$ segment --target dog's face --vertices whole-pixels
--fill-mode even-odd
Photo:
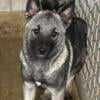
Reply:
[[[27,42],[31,50],[31,55],[38,59],[46,59],[51,57],[58,53],[62,49],[64,45],[63,45],[65,42],[65,29],[61,20],[59,16],[59,15],[56,14],[48,11],[43,11],[45,12],[40,12],[37,14],[27,23],[26,28],[26,34]]]

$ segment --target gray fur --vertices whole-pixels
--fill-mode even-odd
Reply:
[[[76,23],[71,25],[70,29],[66,32],[66,30],[62,21],[58,14],[48,11],[42,11],[38,13],[26,24],[25,31],[23,44],[23,48],[20,54],[20,57],[22,65],[22,75],[24,82],[28,84],[27,86],[26,84],[26,91],[24,88],[24,92],[30,93],[28,85],[29,87],[30,83],[33,83],[35,87],[33,88],[32,86],[32,91],[36,91],[33,89],[36,89],[36,86],[40,86],[45,88],[49,90],[50,91],[52,100],[63,100],[64,98],[65,87],[69,87],[68,86],[75,75],[81,68],[85,60],[86,52],[86,41],[82,41],[85,39],[84,34],[79,31],[79,27],[82,23],[84,25],[86,24],[81,21],[79,21],[79,23],[82,22],[80,25]],[[53,29],[57,29],[56,30],[59,34],[58,33],[57,38],[52,40],[51,38],[52,32],[53,34]],[[39,50],[40,47],[44,48],[46,51],[46,53],[41,56]],[[38,35],[37,36],[33,30],[33,29],[37,29],[37,26],[39,31]],[[31,97],[24,97],[29,99],[26,99],[24,100],[33,100],[28,98],[33,98]],[[73,27],[76,27],[74,31],[71,31]],[[75,35],[75,38],[73,38],[73,36],[71,34]],[[77,31],[78,33],[79,36],[77,36]],[[74,32],[75,30],[75,34]],[[75,47],[76,45],[76,49]]]
[[[66,45],[65,36],[65,29],[62,22],[60,18],[57,14],[49,12],[50,11],[46,11],[44,12],[40,12],[29,21],[26,26],[25,32],[23,45],[23,49],[21,52],[20,57],[22,64],[22,73],[23,79],[27,84],[33,81],[37,86],[41,86],[46,88],[49,89],[52,95],[52,100],[54,100],[57,98],[59,98],[59,100],[64,98],[64,88],[66,83],[67,77],[67,73],[68,69],[65,65],[65,61],[70,59],[69,54],[68,47],[70,46]],[[31,42],[31,40],[35,38],[34,34],[31,33],[31,30],[36,27],[38,26],[36,25],[40,25],[41,28],[42,26],[42,33],[41,33],[44,37],[44,39],[47,38],[53,28],[56,27],[56,31],[59,32],[59,36],[57,38],[57,42],[55,46],[51,52],[49,53],[53,54],[52,53],[54,54],[47,59],[37,58],[33,55],[32,56],[32,51],[30,46]],[[27,91],[25,92],[29,91],[30,92],[27,85],[26,86],[26,91],[24,87],[24,92]],[[68,68],[69,65],[69,63],[66,63]],[[26,98],[27,98],[28,93],[26,93],[26,97],[24,96]],[[29,100],[29,99],[25,99],[25,100]],[[52,52],[57,51],[54,53]],[[31,91],[36,91],[34,90],[33,90]],[[30,97],[28,98],[33,98],[31,97]]]
[[[43,80],[47,83],[44,85],[49,85],[57,88],[61,88],[63,86],[63,82],[64,82],[66,77],[65,76],[63,73],[65,68],[64,66],[66,59],[70,59],[67,57],[69,56],[68,53],[68,48],[65,44],[65,30],[62,22],[60,18],[57,14],[52,13],[52,16],[50,15],[51,16],[49,20],[46,19],[48,15],[44,15],[51,12],[45,11],[47,12],[39,12],[36,16],[35,15],[31,21],[27,23],[26,27],[25,38],[24,36],[23,51],[21,53],[21,60],[23,65],[22,72],[23,75],[25,79],[28,79],[26,80],[30,81],[30,79],[36,81],[43,81]],[[59,36],[57,42],[57,43],[54,49],[55,51],[57,48],[57,52],[49,59],[44,60],[42,61],[41,59],[37,59],[33,56],[31,56],[32,50],[31,52],[29,45],[30,47],[30,41],[32,37],[30,32],[32,28],[36,27],[39,23],[42,27],[43,25],[43,30],[41,31],[45,32],[42,34],[45,35],[51,32],[47,32],[51,29],[48,28],[55,27],[56,27],[58,32],[59,32]],[[62,72],[62,74],[61,79],[58,79],[58,75],[59,77]],[[59,85],[57,87],[56,83],[57,80]]]

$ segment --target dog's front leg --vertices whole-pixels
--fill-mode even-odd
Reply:
[[[30,82],[24,82],[23,87],[23,92],[24,100],[35,100],[36,92],[36,87],[34,83]]]
[[[62,89],[58,91],[56,89],[50,88],[49,89],[50,93],[51,91],[51,99],[54,100],[64,100],[64,91],[65,93],[64,89]]]

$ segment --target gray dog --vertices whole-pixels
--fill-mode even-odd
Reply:
[[[79,24],[79,25],[82,29],[81,24],[77,23],[75,18],[71,26],[67,31],[59,15],[55,13],[48,11],[40,11],[26,24],[24,37],[23,48],[21,52],[20,57],[22,65],[22,75],[24,83],[23,85],[24,99],[25,100],[35,100],[36,92],[36,88],[38,87],[42,87],[46,89],[51,95],[51,99],[54,100],[64,100],[64,96],[66,89],[66,88],[70,83],[70,82],[74,77],[76,73],[80,70],[85,60],[86,52],[86,38],[85,34],[80,34],[79,29],[77,26],[74,31],[74,25],[76,26]],[[82,22],[83,29],[87,28],[84,26],[86,26],[84,22]],[[72,33],[76,30],[77,34]],[[83,31],[83,33],[86,33],[86,31]]]

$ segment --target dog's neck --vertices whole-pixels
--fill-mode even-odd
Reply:
[[[68,56],[68,52],[69,52],[66,46],[64,46],[62,51],[57,55],[55,55],[57,56],[53,58],[50,62],[49,69],[46,73],[47,76],[48,74],[48,76],[52,74],[54,72],[61,68],[65,62]]]
[[[21,61],[26,63],[28,67],[33,66],[36,68],[39,68],[37,69],[45,67],[45,70],[49,71],[50,69],[50,72],[48,73],[47,71],[48,74],[51,73],[56,70],[60,68],[65,62],[65,61],[68,56],[68,50],[66,46],[64,46],[63,48],[62,46],[62,50],[60,47],[61,51],[60,49],[59,52],[51,59],[45,60],[47,61],[43,60],[44,61],[38,60],[30,60],[27,54],[27,57],[25,53],[27,52],[25,51],[23,51],[22,54],[24,57],[23,56],[24,60],[25,61]]]

